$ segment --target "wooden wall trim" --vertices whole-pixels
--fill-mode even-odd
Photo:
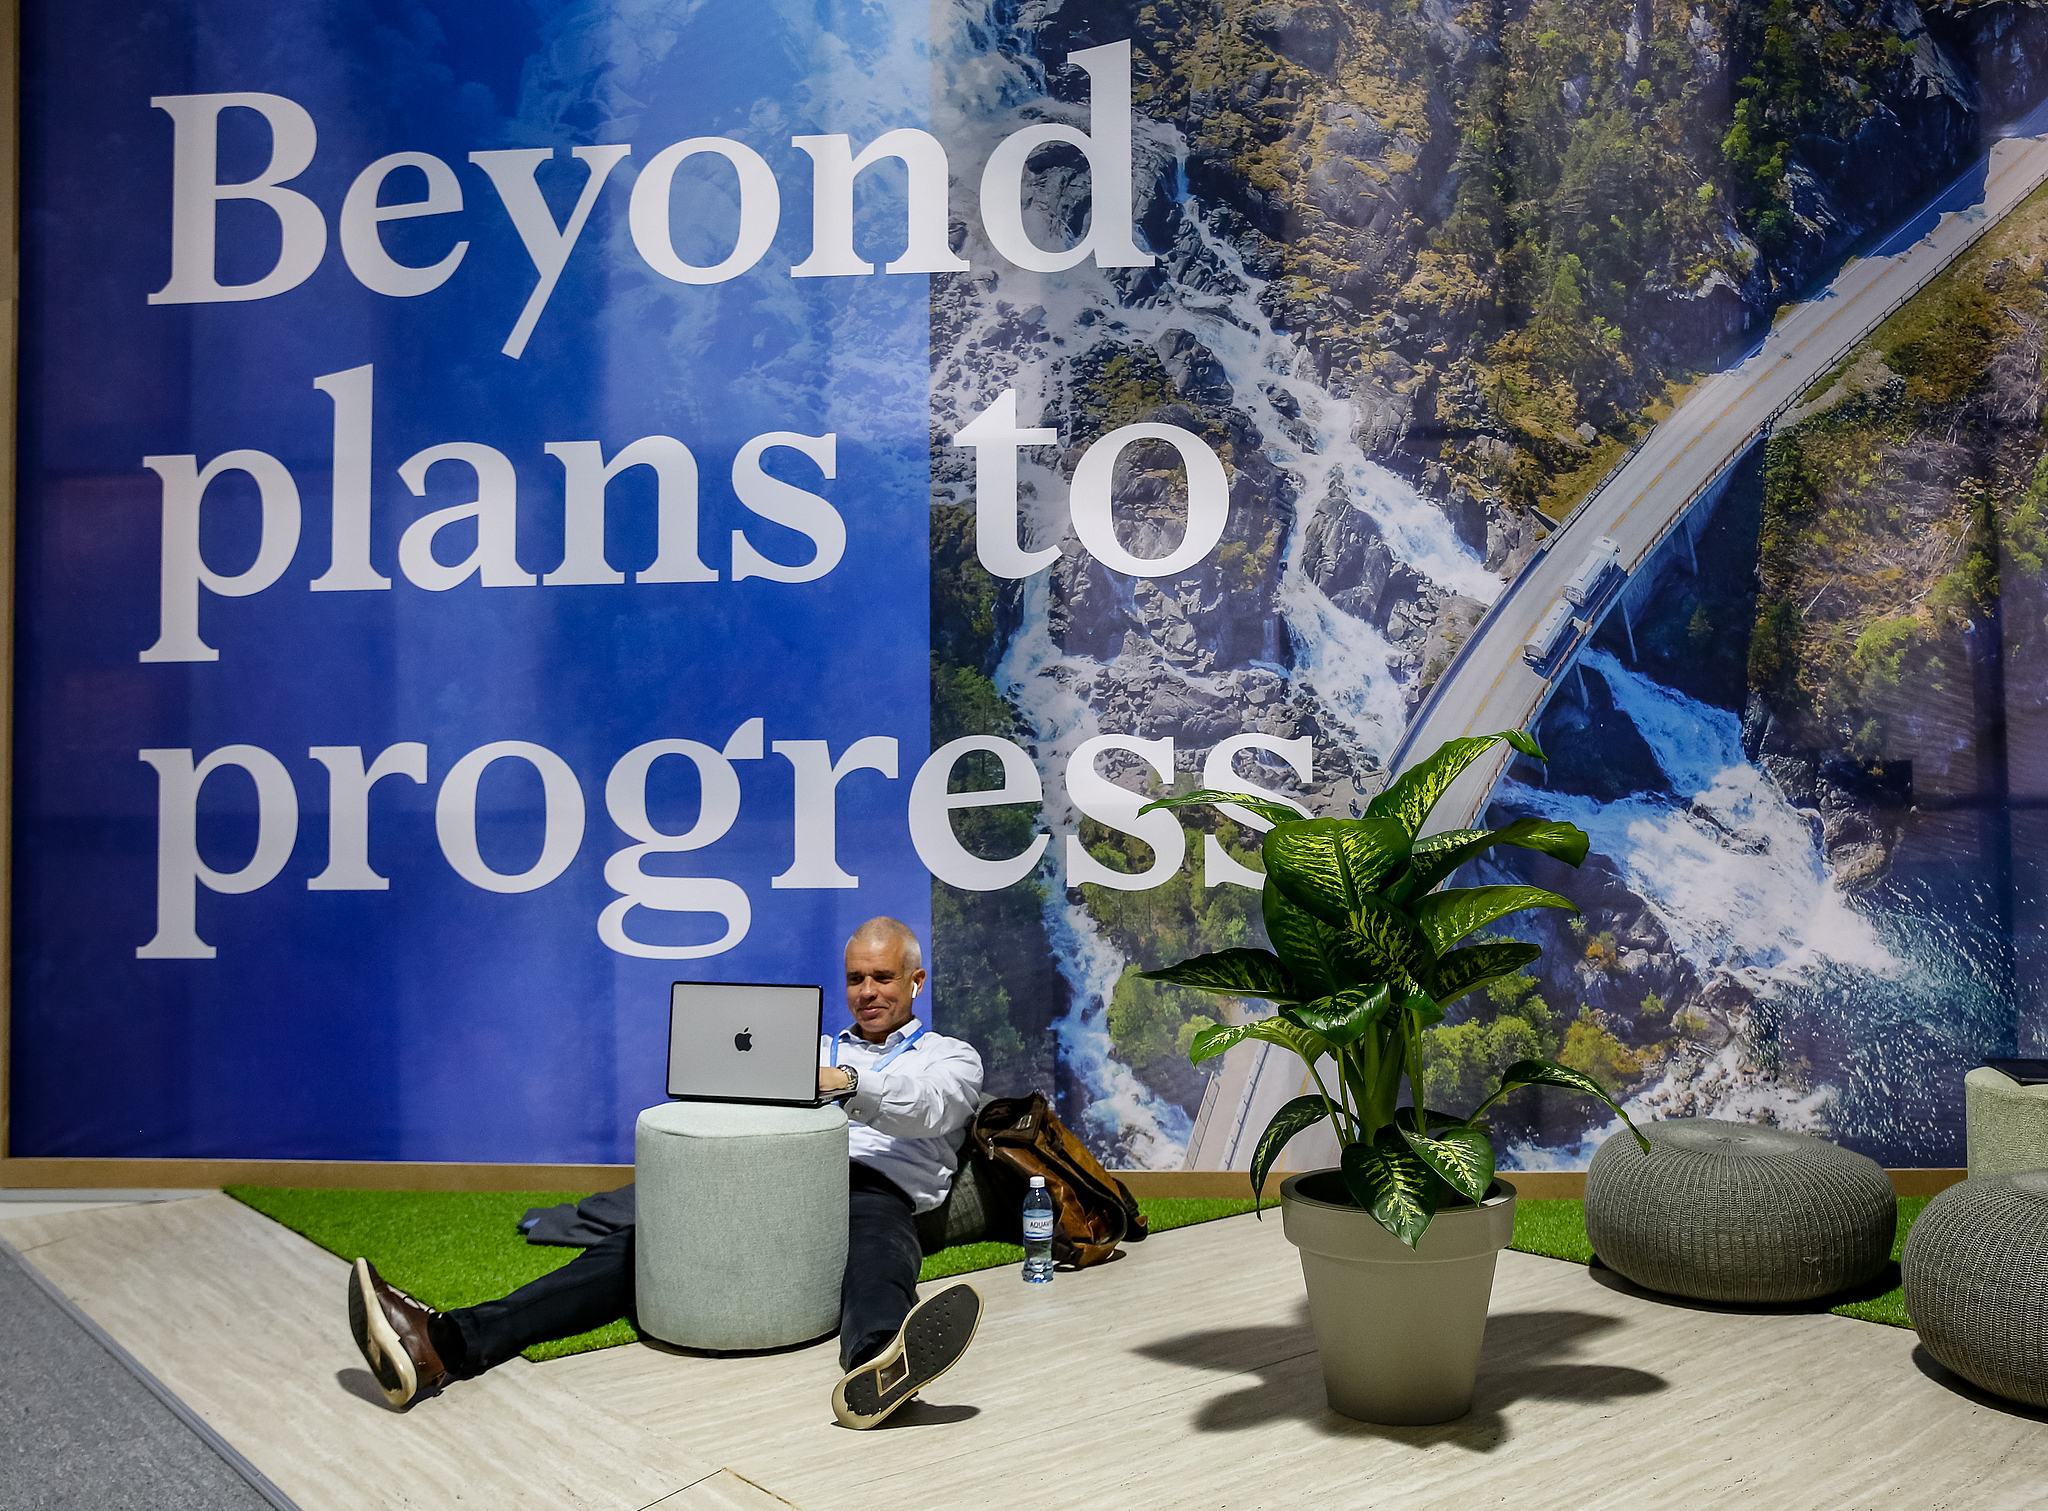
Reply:
[[[1249,1176],[1241,1172],[1117,1172],[1135,1196],[1251,1196]],[[1586,1176],[1584,1171],[1506,1171],[1502,1176],[1516,1187],[1519,1196],[1529,1199],[1564,1198],[1583,1199]],[[1931,1196],[1967,1178],[1966,1168],[1914,1168],[1887,1170],[1895,1191],[1899,1196]],[[1277,1190],[1278,1176],[1268,1186],[1269,1194]]]
[[[1890,1169],[1886,1172],[1890,1177],[1896,1193],[1900,1196],[1932,1196],[1966,1179],[1968,1175],[1967,1168],[1916,1168],[1912,1169]]]
[[[1136,1197],[1234,1197],[1247,1199],[1252,1195],[1249,1174],[1242,1172],[1167,1171],[1115,1171]],[[1530,1198],[1582,1196],[1584,1183],[1584,1172],[1505,1172],[1503,1177],[1514,1184],[1520,1196]],[[1286,1172],[1269,1177],[1265,1193],[1277,1197],[1279,1185]]]
[[[237,1160],[170,1160],[69,1158],[0,1158],[0,1188],[86,1190],[215,1188],[232,1183],[318,1188],[471,1191],[589,1191],[615,1188],[633,1179],[631,1165]],[[1116,1171],[1136,1197],[1250,1197],[1250,1177],[1242,1172]],[[1523,1198],[1583,1197],[1584,1171],[1505,1172]],[[1960,1167],[1889,1170],[1895,1191],[1901,1196],[1931,1196],[1967,1177]],[[1278,1177],[1268,1184],[1268,1193],[1277,1193]]]
[[[70,1190],[107,1189],[203,1189],[242,1184],[338,1189],[474,1191],[590,1191],[614,1188],[633,1180],[632,1165],[176,1159],[0,1158],[0,1188]]]

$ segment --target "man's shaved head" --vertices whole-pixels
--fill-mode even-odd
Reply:
[[[862,924],[848,940],[845,955],[848,1006],[859,1034],[877,1044],[910,1021],[916,996],[926,980],[919,943],[913,931],[893,917],[876,917]]]
[[[858,946],[885,943],[900,947],[901,970],[906,976],[923,969],[920,943],[913,930],[894,917],[878,916],[866,921],[857,928],[847,942],[848,953]]]

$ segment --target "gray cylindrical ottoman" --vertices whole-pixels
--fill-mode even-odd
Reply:
[[[1589,1164],[1585,1194],[1587,1236],[1603,1264],[1638,1284],[1665,1293],[1719,1302],[1762,1303],[1803,1301],[1831,1294],[1874,1276],[1889,1260],[1896,1230],[1896,1199],[1888,1176],[1874,1161],[1816,1138],[1752,1124],[1707,1119],[1677,1119],[1645,1125],[1650,1155],[1625,1134],[1604,1142]]]
[[[816,1109],[673,1102],[645,1110],[636,1122],[636,1305],[641,1331],[678,1346],[712,1350],[768,1349],[813,1339],[836,1331],[848,1238],[848,1140],[846,1115],[838,1106]]]
[[[1972,1070],[1965,1076],[1965,1097],[1967,1164],[1970,1178],[2048,1167],[2048,1085],[2025,1086],[1986,1065]]]
[[[1946,1368],[1988,1391],[2037,1407],[2048,1408],[2048,1169],[1972,1178],[1935,1196],[1910,1230],[1902,1258],[1904,1304],[1925,1348]]]

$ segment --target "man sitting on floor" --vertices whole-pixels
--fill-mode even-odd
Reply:
[[[845,946],[846,990],[854,1026],[820,1042],[819,1095],[843,1096],[849,1116],[849,1245],[842,1287],[840,1379],[830,1398],[835,1416],[850,1428],[873,1427],[959,1359],[978,1325],[982,1300],[972,1286],[960,1283],[918,1304],[915,1288],[923,1257],[913,1217],[944,1202],[957,1164],[953,1140],[976,1112],[984,1070],[972,1045],[931,1032],[913,1016],[913,1002],[927,979],[915,933],[893,918],[879,917],[862,924]],[[569,1264],[496,1301],[442,1313],[426,1307],[382,1280],[367,1259],[358,1258],[349,1285],[349,1312],[354,1338],[389,1400],[401,1406],[451,1380],[476,1376],[536,1343],[582,1333],[634,1312],[634,1228],[626,1227],[588,1248]]]

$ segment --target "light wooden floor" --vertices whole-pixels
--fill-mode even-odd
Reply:
[[[307,1511],[407,1506],[554,1507],[728,1511],[1012,1507],[1294,1507],[1326,1493],[1342,1508],[1786,1507],[2023,1508],[2048,1499],[2048,1420],[1959,1389],[1916,1361],[1914,1334],[1827,1315],[1750,1315],[1683,1309],[1615,1291],[1583,1268],[1509,1252],[1502,1255],[1477,1402],[1469,1418],[1438,1428],[1374,1428],[1326,1410],[1295,1259],[1276,1222],[1241,1218],[1158,1236],[1110,1265],[1027,1289],[1008,1271],[974,1277],[990,1303],[978,1341],[961,1365],[882,1429],[861,1435],[837,1427],[825,1400],[837,1373],[832,1345],[761,1357],[715,1360],[632,1346],[535,1366],[519,1361],[399,1415],[384,1408],[348,1338],[342,1263],[222,1195],[188,1201],[17,1218],[0,1232]]]

